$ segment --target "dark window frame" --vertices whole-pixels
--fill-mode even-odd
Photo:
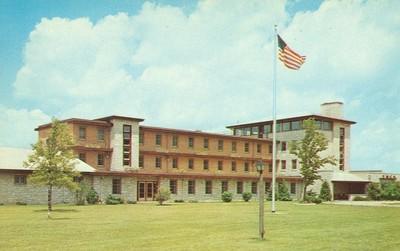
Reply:
[[[121,194],[122,188],[122,183],[121,178],[113,178],[112,181],[112,194]]]

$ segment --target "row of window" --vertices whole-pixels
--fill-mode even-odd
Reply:
[[[104,141],[105,137],[105,130],[106,129],[98,127],[100,128],[97,128],[97,140],[100,141]],[[80,126],[79,129],[79,139],[82,140],[86,140],[87,136],[86,127],[82,126]]]
[[[102,153],[98,153],[97,156],[97,166],[104,166],[105,161],[104,160],[104,154]],[[84,162],[86,162],[86,153],[79,153],[79,159]]]
[[[177,135],[173,135],[172,137],[172,141],[171,143],[172,147],[178,147],[179,140],[179,136]],[[188,148],[194,148],[195,137],[187,137],[187,144]],[[155,145],[157,146],[161,146],[162,144],[162,135],[160,134],[156,134],[155,137]],[[207,138],[203,138],[203,149],[207,150],[210,149],[210,140]],[[223,151],[224,149],[224,140],[219,139],[221,140],[218,140],[216,146],[218,151]],[[237,142],[231,142],[231,151],[236,153],[237,149]],[[245,142],[244,147],[244,149],[243,149],[245,153],[249,153],[250,144],[247,142]],[[143,144],[144,142],[144,135],[142,131],[139,136],[139,143]],[[262,145],[257,143],[256,147],[256,151],[257,153],[261,153],[262,149]]]
[[[195,194],[196,192],[196,181],[194,180],[188,180],[188,184],[187,191],[188,194]],[[207,180],[205,181],[204,192],[206,194],[212,194],[213,192],[213,181],[211,180]],[[178,184],[177,180],[170,180],[169,185],[171,194],[177,194],[178,190]],[[242,194],[244,190],[243,187],[243,182],[241,181],[237,181],[236,184],[236,194]],[[228,181],[221,181],[221,193],[226,192],[224,191],[229,191],[229,189],[228,185],[229,185]],[[253,194],[257,194],[258,186],[257,182],[251,182],[251,193]],[[292,194],[296,194],[296,183],[290,183],[290,193]],[[270,183],[266,181],[265,186],[265,193],[268,193],[270,189]]]

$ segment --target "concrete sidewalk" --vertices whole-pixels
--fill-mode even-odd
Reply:
[[[400,201],[341,201],[337,200],[339,201],[327,202],[323,203],[326,204],[341,205],[358,206],[368,206],[387,207],[400,207]]]

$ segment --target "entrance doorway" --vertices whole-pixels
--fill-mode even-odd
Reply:
[[[158,182],[154,181],[139,181],[138,184],[138,200],[141,201],[151,201],[155,199],[155,195],[157,194],[158,190]]]

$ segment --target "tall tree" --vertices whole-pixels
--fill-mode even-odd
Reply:
[[[32,145],[33,152],[24,163],[24,166],[33,168],[33,172],[29,179],[32,183],[47,186],[48,192],[48,216],[50,219],[50,213],[52,210],[52,192],[54,187],[60,188],[61,187],[66,187],[73,191],[79,189],[77,183],[73,181],[73,178],[81,175],[75,170],[73,158],[74,159],[73,152],[71,148],[73,144],[73,137],[66,124],[62,123],[58,119],[53,119],[51,128],[48,137],[45,141],[40,139],[36,144]]]
[[[318,170],[326,164],[336,165],[336,161],[334,157],[330,156],[321,159],[320,153],[328,148],[328,141],[324,135],[324,134],[318,131],[317,130],[316,124],[314,119],[308,119],[303,122],[303,128],[305,131],[305,135],[303,139],[299,141],[295,141],[290,143],[289,147],[290,149],[290,153],[295,155],[299,158],[301,166],[300,171],[303,177],[304,186],[303,193],[303,199],[304,201],[307,191],[307,187],[313,184],[317,180],[321,178],[318,174]]]

